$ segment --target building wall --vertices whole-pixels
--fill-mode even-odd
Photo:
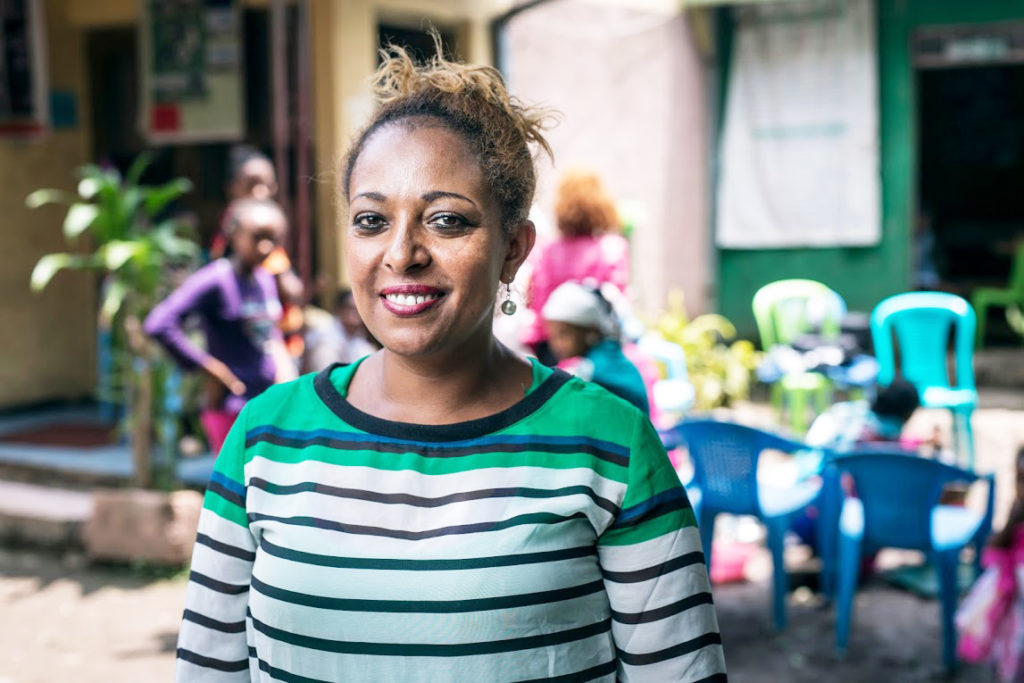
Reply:
[[[29,290],[29,276],[38,258],[48,252],[68,250],[61,231],[63,211],[53,206],[30,211],[23,203],[27,194],[41,187],[75,188],[74,167],[86,161],[88,145],[88,112],[84,83],[82,34],[69,23],[68,6],[76,0],[45,0],[51,89],[74,93],[79,121],[71,128],[54,131],[37,140],[0,139],[0,213],[3,217],[0,244],[4,265],[0,270],[0,311],[4,312],[0,333],[0,409],[54,399],[83,397],[92,393],[95,383],[95,336],[96,278],[86,273],[60,273],[45,291],[36,295]]]
[[[907,289],[911,282],[911,235],[916,193],[916,92],[910,50],[910,31],[923,25],[991,22],[1024,18],[1024,4],[1002,0],[977,0],[968,4],[957,0],[905,0],[898,2],[880,0],[876,4],[878,27],[880,86],[880,129],[882,189],[882,238],[878,245],[865,248],[742,250],[718,250],[718,310],[734,321],[743,335],[753,338],[756,332],[750,305],[753,294],[760,286],[777,279],[799,277],[822,281],[840,293],[852,310],[870,311],[882,298]]]

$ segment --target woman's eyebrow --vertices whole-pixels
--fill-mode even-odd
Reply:
[[[468,197],[455,192],[441,191],[432,191],[421,195],[421,199],[430,202],[443,198],[453,198],[465,201],[471,204],[475,207],[476,203]]]
[[[383,202],[387,199],[382,193],[376,192],[365,192],[355,195],[352,199],[354,200],[360,198],[367,198],[379,202]]]

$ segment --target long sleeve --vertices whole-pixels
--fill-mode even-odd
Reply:
[[[186,369],[193,369],[202,365],[208,356],[207,352],[200,348],[190,341],[182,326],[182,322],[188,315],[201,309],[205,299],[213,294],[217,288],[217,270],[218,262],[214,262],[194,273],[166,298],[151,310],[144,323],[144,331],[156,340]]]
[[[179,635],[177,655],[177,682],[225,681],[250,681],[246,620],[252,570],[257,544],[248,527],[244,467],[246,410],[242,411],[226,439],[217,461],[204,499],[186,592],[185,609]]]
[[[705,560],[693,510],[652,426],[639,418],[630,453],[627,492],[615,520],[598,540],[598,555],[612,611],[612,631],[619,658],[619,681],[726,681],[725,664]]]

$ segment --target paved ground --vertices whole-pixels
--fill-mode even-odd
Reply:
[[[150,579],[143,570],[86,566],[79,556],[59,556],[0,548],[0,683],[46,683],[69,680],[77,683],[171,681],[177,625],[182,610],[184,579]],[[796,591],[789,604],[790,627],[780,635],[772,631],[769,619],[767,572],[762,556],[748,564],[749,582],[716,587],[715,593],[732,681],[811,681],[884,683],[941,680],[937,602],[920,599],[875,580],[859,594],[847,659],[838,661],[832,653],[833,610],[822,607],[808,591]],[[1003,515],[1012,496],[1012,464],[1014,452],[1024,441],[1024,403],[1019,392],[982,392],[983,407],[975,416],[979,470],[999,473],[998,504]],[[910,427],[929,433],[934,423],[948,430],[948,417],[940,412],[919,411]],[[955,680],[972,682],[991,680],[983,667],[964,667]],[[742,417],[754,422],[771,420],[763,406],[752,404],[741,407]]]

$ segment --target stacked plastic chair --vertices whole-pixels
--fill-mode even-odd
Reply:
[[[767,448],[793,454],[805,448],[802,444],[756,428],[723,421],[702,419],[685,421],[662,433],[667,445],[685,444],[693,466],[693,475],[686,488],[697,516],[706,560],[710,568],[715,517],[720,513],[755,516],[767,527],[767,542],[773,561],[773,613],[775,628],[782,629],[786,624],[785,598],[788,588],[788,580],[783,561],[784,542],[792,517],[816,500],[821,489],[821,481],[809,480],[784,488],[771,487],[757,481],[757,465],[762,452]]]
[[[958,458],[965,457],[968,470],[974,467],[974,445],[971,418],[978,399],[974,381],[973,356],[976,316],[970,304],[959,296],[941,292],[911,292],[892,296],[879,303],[872,312],[871,321],[872,341],[879,366],[878,385],[889,385],[898,374],[917,388],[922,407],[950,409],[953,417],[954,449]],[[952,333],[954,342],[955,384],[951,383],[947,367],[948,341]],[[897,348],[899,353],[899,368],[896,363]]]
[[[753,297],[752,306],[763,350],[768,351],[777,345],[790,344],[801,336],[818,326],[824,336],[838,337],[842,318],[847,306],[840,295],[820,282],[804,279],[785,279],[762,286]],[[823,411],[831,399],[831,383],[823,374],[812,372],[788,372],[772,382],[771,399],[773,407],[780,418],[784,412],[788,412],[791,429],[797,433],[805,433],[807,425],[806,413],[809,402],[813,402],[818,413]]]
[[[956,637],[954,619],[959,591],[958,580],[959,555],[966,546],[973,545],[977,564],[983,546],[991,532],[994,492],[994,476],[981,477],[969,471],[903,452],[882,452],[877,451],[837,455],[831,465],[839,476],[850,475],[855,493],[842,501],[838,524],[838,597],[835,639],[837,651],[843,655],[847,648],[855,594],[862,557],[883,547],[923,551],[936,571],[940,590],[943,662],[950,672],[955,666]],[[981,479],[988,481],[987,500],[983,512],[979,513],[962,506],[940,504],[940,497],[945,486],[953,482],[972,483]]]

